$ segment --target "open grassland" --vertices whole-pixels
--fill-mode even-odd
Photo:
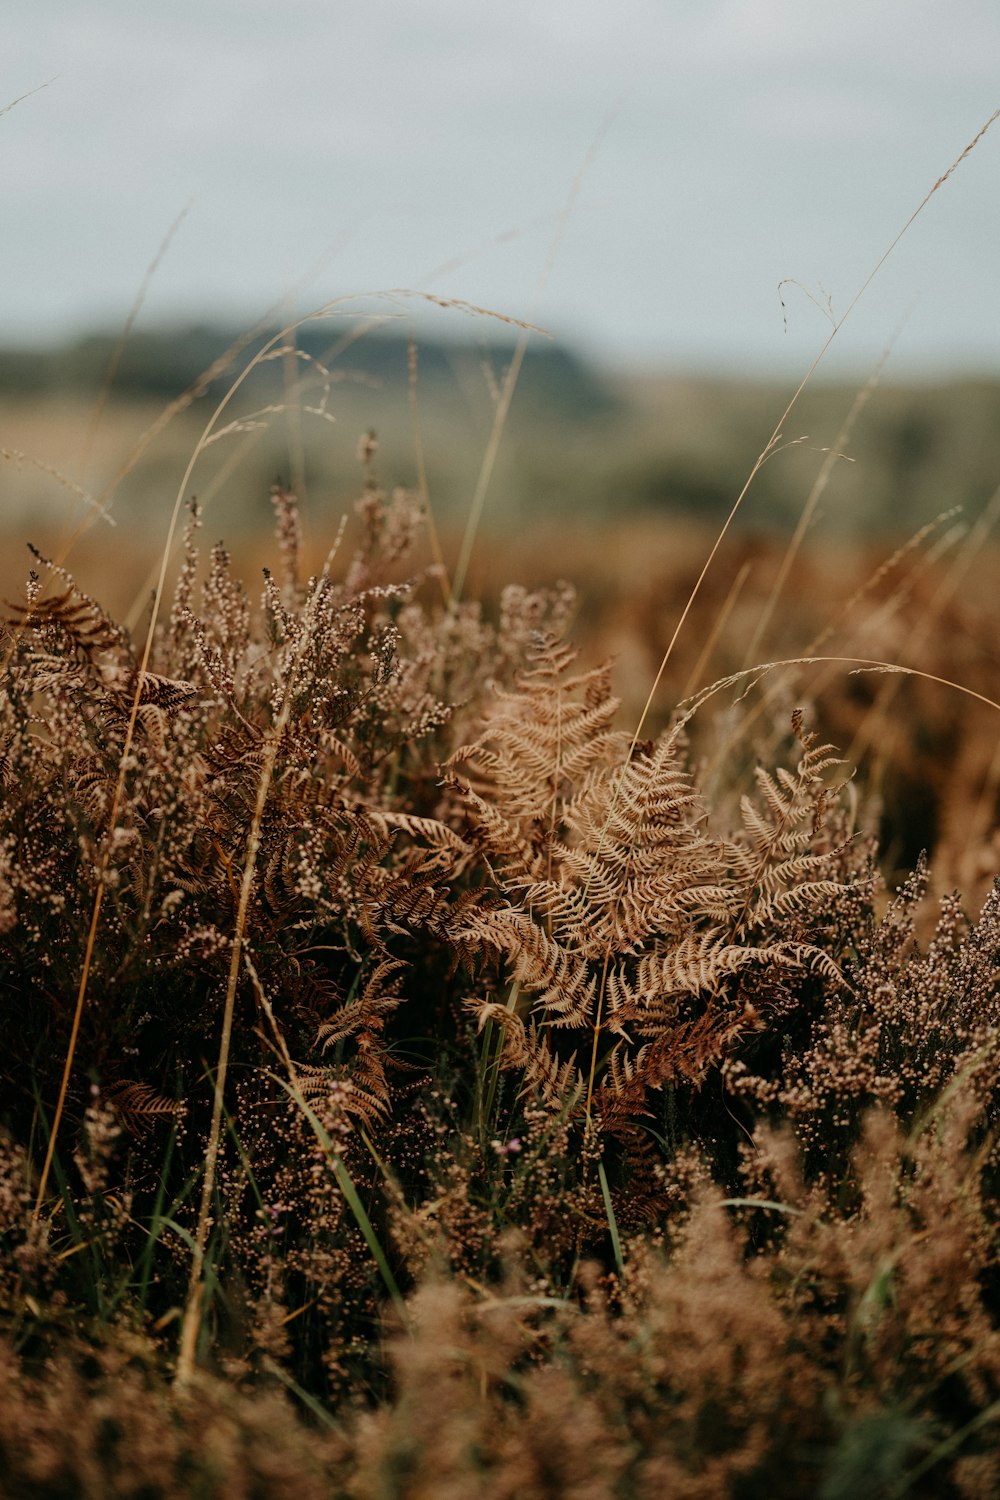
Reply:
[[[415,454],[422,449],[429,491],[439,523],[464,524],[515,347],[495,335],[459,342],[368,331],[363,321],[284,341],[288,354],[259,364],[227,405],[226,418],[197,469],[198,494],[229,541],[268,525],[267,490],[277,475],[294,487],[306,512],[315,504],[328,519],[354,498],[356,434],[372,426],[380,436],[380,473],[387,486],[415,483]],[[790,390],[787,381],[609,374],[539,340],[536,354],[525,357],[497,459],[489,517],[500,528],[533,524],[542,516],[577,525],[651,511],[719,527]],[[112,505],[126,533],[172,502],[176,483],[217,400],[226,393],[227,379],[199,380],[203,364],[239,342],[233,331],[194,329],[149,337],[142,358],[117,357],[113,339],[52,350],[40,368],[0,348],[0,431],[3,449],[26,455],[18,472],[7,458],[2,473],[5,527],[78,512],[79,497],[60,489],[53,467]],[[900,383],[883,371],[867,382],[817,381],[803,390],[781,444],[755,479],[753,502],[741,524],[787,538],[826,454],[838,454],[819,510],[825,535],[862,539],[906,537],[950,506],[976,517],[996,489],[996,435],[1000,422],[1000,382],[972,378]],[[263,334],[239,358],[263,346]]]

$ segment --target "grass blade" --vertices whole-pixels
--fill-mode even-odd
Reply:
[[[623,1252],[616,1219],[611,1198],[609,1185],[603,1161],[598,1161],[598,1172],[615,1260],[620,1280],[624,1281],[625,1271]]]

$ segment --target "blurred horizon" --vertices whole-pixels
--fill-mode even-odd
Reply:
[[[358,321],[393,317],[431,344],[516,341],[520,323],[531,323],[530,343],[564,349],[596,369],[623,375],[701,378],[753,383],[798,382],[819,358],[813,381],[864,382],[878,368],[897,384],[967,379],[1000,379],[1000,307],[995,332],[988,319],[975,319],[979,339],[950,339],[939,329],[914,333],[913,322],[922,294],[916,291],[892,327],[886,322],[877,336],[868,328],[852,342],[852,313],[827,349],[823,348],[836,320],[844,317],[846,306],[822,306],[829,293],[797,282],[773,288],[780,342],[769,337],[758,348],[713,337],[676,346],[641,338],[621,340],[598,322],[564,316],[549,317],[529,299],[513,298],[510,305],[476,301],[457,284],[444,293],[432,283],[334,291],[315,299],[262,298],[256,304],[193,294],[169,304],[156,294],[157,255],[120,297],[91,308],[82,306],[57,318],[44,313],[30,319],[22,310],[4,309],[0,291],[0,353],[41,351],[48,354],[90,342],[147,334],[159,339],[185,336],[194,328],[219,328],[249,332],[260,325],[276,328],[320,321],[339,315],[325,310],[342,305],[341,316]],[[813,327],[789,337],[796,317],[809,319]],[[377,311],[390,300],[406,310],[391,315]],[[846,304],[862,289],[844,287]]]
[[[152,380],[157,392],[176,394],[231,344],[251,352],[283,329],[294,331],[298,346],[315,357],[321,349],[332,348],[352,362],[358,350],[404,349],[411,343],[436,365],[443,356],[477,351],[492,359],[510,358],[523,335],[529,362],[540,359],[564,371],[569,365],[596,381],[621,379],[681,381],[794,389],[809,367],[784,362],[750,368],[724,360],[613,355],[580,330],[564,333],[539,323],[525,328],[512,316],[477,306],[446,308],[427,304],[421,295],[406,289],[356,298],[347,293],[312,311],[296,314],[271,307],[254,315],[237,316],[210,307],[165,311],[148,318],[141,300],[120,318],[74,322],[65,326],[0,334],[0,387],[13,393],[25,371],[46,371],[46,383],[100,391],[111,366],[115,388],[130,369],[137,348],[142,381]],[[834,358],[835,343],[809,376],[809,384],[857,388],[870,381],[879,386],[902,388],[969,383],[1000,384],[1000,355],[995,363],[969,357],[930,364],[897,359],[890,345],[865,365]],[[155,377],[148,358],[153,350],[164,362],[160,379]],[[375,364],[383,366],[383,353],[375,352]]]
[[[538,323],[586,357],[612,369],[801,377],[903,225],[997,107],[1000,13],[983,1],[845,0],[835,18],[787,0],[571,0],[513,0],[500,14],[448,0],[429,0],[416,12],[400,0],[331,8],[322,0],[296,0],[279,10],[261,0],[219,0],[209,10],[189,0],[141,17],[123,0],[54,0],[45,7],[12,6],[0,71],[0,183],[8,224],[0,289],[0,346],[46,344],[121,325],[145,285],[140,327],[213,320],[245,326],[284,298],[289,319],[335,296],[409,286]],[[994,273],[1000,230],[1000,126],[961,163],[898,245],[824,359],[824,371],[864,378],[888,347],[900,378],[1000,371],[1000,286]]]
[[[324,0],[218,0],[139,14],[126,0],[15,2],[5,20],[0,76],[0,184],[6,219],[0,287],[0,429],[3,535],[40,541],[113,503],[118,537],[145,540],[198,453],[188,495],[211,496],[212,527],[235,539],[270,526],[270,484],[287,479],[321,524],[357,500],[359,434],[378,430],[380,483],[423,488],[442,531],[462,529],[479,482],[519,321],[547,331],[532,333],[492,474],[483,535],[552,526],[594,540],[664,518],[711,533],[723,523],[796,387],[839,327],[738,518],[746,532],[794,535],[805,505],[819,545],[927,534],[933,547],[993,516],[1000,473],[1000,124],[982,134],[999,102],[1000,11],[984,1],[844,0],[835,16],[788,0],[513,0],[501,12],[453,0],[378,0],[332,7]],[[170,408],[240,332],[286,326],[337,298],[332,315],[297,331],[294,349],[251,377],[203,451],[204,418],[222,388]],[[417,402],[411,401],[408,335],[418,340]]]
[[[3,522],[8,531],[78,507],[82,496],[114,495],[116,514],[137,524],[175,489],[210,412],[217,430],[191,482],[191,494],[211,492],[218,525],[231,534],[269,527],[271,483],[280,478],[306,500],[310,494],[349,509],[359,485],[358,440],[370,428],[379,434],[379,480],[389,488],[427,486],[441,525],[462,524],[514,355],[516,330],[490,321],[446,324],[451,338],[414,335],[408,320],[383,324],[335,318],[304,325],[263,359],[276,326],[243,338],[244,329],[220,323],[91,334],[58,346],[0,350],[0,437],[5,452]],[[594,529],[648,513],[713,527],[721,524],[795,387],[785,377],[746,379],[689,372],[618,372],[566,346],[532,337],[523,356],[498,458],[488,529],[573,520]],[[912,534],[960,506],[968,524],[994,504],[1000,470],[1000,378],[975,376],[904,381],[893,371],[863,382],[826,371],[803,390],[777,451],[760,471],[739,525],[772,534],[792,528],[820,474],[825,498],[815,518],[827,536],[877,538]]]

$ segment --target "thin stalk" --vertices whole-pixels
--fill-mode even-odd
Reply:
[[[882,660],[847,656],[825,655],[779,659],[744,669],[719,680],[699,693],[685,705],[679,705],[684,710],[676,727],[683,727],[708,700],[719,692],[750,679],[757,680],[767,672],[789,667],[834,664],[847,666],[860,673],[866,671],[915,677],[943,686],[984,704],[1000,713],[1000,703],[985,695],[956,681],[924,670]]]
[[[303,1095],[296,1067],[288,1049],[285,1039],[249,954],[246,954],[246,964],[257,998],[269,1020],[277,1046],[289,1076],[287,1082],[270,1074],[296,1104],[306,1118],[323,1150],[339,1187],[371,1252],[384,1284],[402,1320],[406,1323],[405,1303],[384,1251],[351,1177],[329,1134]],[[389,1174],[363,1129],[360,1133],[366,1146],[386,1180]]]
[[[427,527],[432,555],[436,566],[444,603],[448,610],[452,608],[454,601],[451,584],[431,504],[418,400],[418,348],[415,336],[411,332],[407,345],[408,363],[408,388],[412,436],[417,475],[417,486]]]
[[[14,108],[25,100],[40,92],[50,86],[57,81],[58,75],[56,75],[42,84],[38,85],[10,101],[0,109],[0,118],[11,112]]]
[[[907,652],[918,657],[936,630],[941,614],[954,597],[965,575],[980,552],[1000,511],[1000,490],[998,488],[976,523],[965,536],[950,567],[939,583],[908,637]],[[847,758],[857,761],[877,741],[880,729],[885,723],[898,684],[893,684],[891,690],[881,694],[858,729],[847,753]]]
[[[451,589],[453,607],[457,607],[464,588],[474,545],[507,418],[527,348],[529,328],[525,327],[518,338],[494,414],[494,419],[472,499]],[[546,287],[584,179],[618,112],[617,104],[599,128],[571,185],[566,201],[558,219],[555,232],[537,286],[530,322],[534,324],[537,309]]]
[[[210,442],[219,419],[250,374],[286,338],[305,323],[328,315],[345,299],[335,299],[283,328],[263,346],[231,385],[213,413],[191,455],[178,488],[162,552],[145,641],[136,679],[108,822],[109,835],[99,858],[96,888],[64,1066],[49,1145],[41,1175],[33,1217],[37,1218],[47,1185],[55,1143],[64,1110],[92,966],[110,858],[110,836],[116,826],[124,796],[125,778],[130,761],[144,679],[148,668],[169,565],[184,500],[195,466]],[[456,299],[444,299],[425,292],[399,290],[381,295],[391,298],[404,295],[468,312],[494,317],[525,330],[532,326]],[[230,349],[198,385],[203,390],[212,374],[221,372],[232,359],[234,350],[245,346],[255,334],[250,333]],[[234,962],[238,973],[239,942],[234,948]],[[18,639],[16,634],[4,662],[9,660]],[[180,401],[193,399],[194,386]],[[267,777],[273,768],[273,755]]]
[[[139,668],[136,673],[135,684],[108,821],[108,835],[99,859],[95,894],[58,1098],[33,1214],[36,1219],[43,1201],[75,1056],[93,959],[110,859],[111,840],[123,802],[126,776],[130,761],[143,685],[152,651],[155,630],[166,582],[166,575],[183,501],[192,472],[220,415],[262,355],[258,355],[245,369],[216,408],[190,458],[178,489],[162,551],[150,617]]]
[[[958,508],[953,508],[922,527],[871,573],[812,640],[803,648],[802,655],[807,658],[814,658],[822,645],[834,636],[842,622],[851,618],[857,606],[927,540],[938,527],[958,513]],[[769,688],[758,703],[741,720],[739,726],[726,736],[714,751],[706,775],[714,778],[738,736],[746,735],[753,726],[767,712],[775,688]],[[864,635],[878,623],[888,610],[904,597],[904,591],[911,591],[916,577],[927,571],[925,558],[919,558],[910,572],[897,585],[894,593],[851,633],[851,639]],[[812,691],[822,692],[826,679],[822,676]]]
[[[657,671],[643,707],[609,805],[597,852],[602,849],[633,753],[638,743],[676,645],[707,575],[758,473],[778,446],[784,426],[814,374],[847,321],[900,242],[933,197],[983,138],[1000,116],[999,107],[989,117],[974,137],[935,182],[882,254],[832,329],[793,393],[734,503],[713,545],[682,611]],[[884,668],[884,664],[868,663]]]
[[[174,238],[190,209],[190,201],[179,213],[167,231],[153,259],[147,268],[127,316],[105,372],[98,398],[85,438],[79,466],[82,475],[86,472],[95,439],[99,430],[122,358],[136,321],[143,305],[151,282],[168,251]]]
[[[756,625],[747,648],[744,664],[749,665],[757,658],[761,642],[765,636],[792,569],[837,461],[842,458],[857,419],[876,388],[889,353],[888,348],[881,357],[867,382],[856,395],[831,448],[827,452],[801,512],[797,525],[783,557],[777,576]]]
[[[319,581],[303,614],[299,636],[288,670],[279,714],[265,745],[254,811],[248,836],[223,1014],[211,1120],[205,1160],[205,1168],[186,1307],[182,1327],[176,1379],[181,1388],[191,1384],[201,1318],[202,1278],[219,1150],[224,1097],[237,989],[247,916],[255,878],[264,813],[279,750],[290,716],[295,678],[309,642],[312,613],[322,595]],[[339,536],[324,565],[320,581],[327,580],[339,542]]]
[[[484,1145],[494,1107],[506,1037],[505,1028],[495,1027],[493,1021],[488,1021],[484,1032],[482,1058],[482,1077],[480,1089],[480,1141]],[[511,1013],[515,1013],[520,991],[520,983],[516,980],[511,983],[505,1008]],[[494,1049],[493,1040],[495,1031],[500,1031]]]
[[[698,659],[689,676],[682,693],[682,699],[690,696],[697,688],[704,674],[713,652],[741,592],[752,570],[752,564],[746,561],[741,567],[728,592],[722,607],[717,613]]]
[[[621,1283],[625,1281],[625,1269],[623,1251],[611,1197],[609,1185],[603,1160],[598,1162],[598,1172],[615,1262]]]

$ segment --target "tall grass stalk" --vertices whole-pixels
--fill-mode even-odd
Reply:
[[[492,425],[471,502],[450,592],[453,608],[461,600],[491,480],[514,394],[527,348],[529,331],[526,327],[520,334],[497,402]],[[554,235],[536,289],[534,306],[528,321],[535,324],[538,308],[556,261],[559,250],[585,177],[618,112],[616,105],[598,130],[570,187],[565,204],[558,218]]]
[[[782,557],[778,572],[751,635],[743,664],[748,667],[758,658],[759,651],[816,513],[817,508],[838,462],[844,460],[851,435],[858,418],[877,387],[890,351],[886,349],[865,384],[859,389],[831,447],[827,451],[819,471],[808,494],[792,536]]]
[[[294,693],[295,681],[310,635],[307,627],[301,631],[287,674],[280,710],[270,736],[266,737],[254,812],[248,834],[223,1013],[210,1128],[205,1158],[205,1168],[188,1292],[182,1329],[176,1379],[181,1388],[191,1383],[196,1353],[202,1302],[201,1283],[217,1165],[224,1098],[245,926],[256,872],[262,822],[280,744],[288,724]],[[327,580],[340,542],[339,536],[324,563],[321,578]],[[322,598],[318,584],[306,606],[307,620]],[[151,630],[147,640],[147,655],[153,638]]]
[[[144,682],[151,654],[169,566],[182,508],[192,473],[220,417],[250,372],[283,336],[283,332],[271,339],[234,382],[213,413],[191,455],[177,491],[164,544],[139,667],[136,673],[128,721],[107,823],[108,831],[99,861],[97,883],[58,1098],[35,1206],[36,1218],[43,1201],[79,1037],[110,861],[111,840],[122,804],[126,776],[133,744]]]
[[[86,473],[94,443],[106,409],[122,358],[143,305],[150,285],[191,207],[189,202],[180,212],[168,229],[156,254],[145,272],[109,360],[85,437],[79,461],[80,472]]]
[[[675,648],[707,576],[758,474],[778,448],[785,425],[810,381],[849,318],[899,243],[934,196],[979,143],[1000,115],[999,107],[934,184],[880,257],[833,327],[787,404],[720,529],[683,607],[653,680],[633,733],[630,749],[610,799],[598,851],[599,855],[615,812],[624,783],[628,765],[638,744]],[[597,1045],[600,1022],[600,1013],[595,1025],[588,1094],[592,1095],[597,1059]],[[882,664],[878,664],[880,670],[893,670]],[[589,894],[589,879],[584,895]]]
[[[708,555],[679,618],[654,679],[633,736],[633,750],[640,737],[674,650],[705,579],[754,481],[765,463],[774,453],[786,424],[804,391],[848,320],[898,245],[933,198],[983,138],[1000,116],[999,107],[985,122],[974,137],[935,182],[880,257],[833,327],[787,404],[734,503]]]

